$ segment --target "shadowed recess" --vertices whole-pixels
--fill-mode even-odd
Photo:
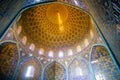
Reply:
[[[44,80],[66,80],[66,72],[63,66],[60,64],[56,62],[54,62],[52,63],[46,67],[44,74]]]

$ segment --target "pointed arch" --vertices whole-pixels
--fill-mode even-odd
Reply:
[[[42,69],[42,65],[38,62],[40,61],[37,61],[37,59],[33,57],[29,57],[27,58],[26,58],[20,61],[19,67],[18,70],[19,71],[16,76],[16,79],[19,80],[24,80],[28,79],[33,80],[39,80],[40,77],[42,72],[41,73]]]
[[[12,42],[8,41],[7,43],[7,41],[5,42],[0,43],[0,78],[1,80],[8,79],[12,79],[13,76],[18,62],[19,58],[17,44],[14,42]]]
[[[103,80],[119,80],[120,79],[120,75],[111,57],[106,47],[102,45],[97,45],[93,46],[91,53],[91,59],[90,60],[93,71],[95,76],[96,80],[100,79]]]
[[[68,72],[69,76],[69,80],[92,80],[91,77],[88,63],[83,59],[77,59],[75,58],[71,63],[69,66]]]
[[[55,61],[53,62],[47,66],[44,72],[44,80],[66,80],[66,71],[64,67],[59,63]]]

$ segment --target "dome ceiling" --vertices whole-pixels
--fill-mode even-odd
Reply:
[[[20,19],[17,22],[18,30],[20,29],[21,31],[19,37],[19,38],[22,42],[27,48],[28,46],[31,51],[37,50],[34,52],[41,54],[45,53],[44,54],[44,56],[48,55],[49,57],[53,57],[54,55],[54,58],[62,56],[65,54],[64,56],[75,54],[81,51],[88,46],[93,38],[94,34],[93,32],[94,28],[92,27],[93,25],[93,23],[89,15],[82,10],[69,5],[64,4],[55,2],[55,3],[41,5],[35,6],[26,10],[20,15]],[[19,31],[16,32],[19,33]],[[28,44],[25,44],[26,43]],[[59,54],[56,54],[57,53]]]
[[[23,12],[21,18],[19,22],[19,25],[21,25],[23,30],[22,29],[22,34],[26,35],[28,39],[28,41],[35,44],[35,46],[39,47],[52,48],[56,49],[65,47],[69,47],[74,45],[80,42],[90,30],[91,29],[90,22],[90,17],[84,12],[73,7],[66,5],[58,3],[53,3],[51,4],[47,4],[39,6],[34,7],[27,10]]]

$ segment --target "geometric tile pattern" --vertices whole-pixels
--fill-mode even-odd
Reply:
[[[91,62],[92,66],[96,79],[97,80],[120,80],[120,74],[117,69],[109,54],[109,52],[107,50],[104,46],[94,46],[92,50]]]
[[[18,59],[18,54],[17,45],[15,43],[9,42],[5,42],[1,44],[0,47],[0,79],[3,80],[7,78],[7,79],[11,79],[14,73],[16,65],[17,65]]]
[[[66,80],[66,72],[63,66],[60,64],[56,62],[51,63],[48,67],[47,65],[44,75],[44,80]]]
[[[29,43],[34,43],[37,48],[41,48],[41,47],[49,49],[50,48],[54,49],[55,48],[57,49],[65,47],[70,47],[75,45],[76,44],[80,43],[80,41],[86,36],[87,38],[86,34],[89,34],[91,27],[92,29],[90,18],[90,16],[81,10],[75,8],[70,6],[58,3],[54,3],[50,4],[47,4],[34,7],[31,8],[25,11],[20,15],[22,15],[20,21],[18,22],[18,26],[22,26],[22,30],[21,35],[26,35]]]

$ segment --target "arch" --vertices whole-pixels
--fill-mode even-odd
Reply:
[[[33,57],[27,57],[29,58],[22,59],[20,62],[17,75],[16,74],[16,79],[19,80],[24,80],[28,79],[33,80],[39,80],[40,77],[42,72],[41,73],[42,69],[42,65],[37,61],[38,60]]]
[[[66,80],[66,71],[64,67],[59,63],[55,61],[53,62],[47,66],[44,72],[44,79],[42,80]]]
[[[16,43],[11,41],[12,42],[8,41],[9,42],[5,41],[7,42],[2,42],[0,45],[0,79],[3,80],[8,79],[12,79],[13,76],[18,62],[19,58],[18,50],[17,45]]]
[[[21,10],[22,10],[22,9],[21,8]],[[19,12],[20,12],[20,11],[19,10]],[[18,13],[17,12],[17,14],[18,14]]]
[[[92,80],[91,77],[90,73],[91,74],[90,72],[88,62],[87,64],[86,60],[82,59],[77,59],[75,58],[71,63],[69,66],[68,72],[69,78],[69,80]]]
[[[108,51],[105,46],[101,45],[96,45],[94,46],[93,47],[91,52],[91,56],[89,57],[91,57],[90,61],[94,74],[95,77],[96,79],[97,80],[101,79],[100,80],[102,79],[103,80],[119,80],[120,79],[120,75],[117,68],[116,67],[113,61],[112,60],[112,59]]]

